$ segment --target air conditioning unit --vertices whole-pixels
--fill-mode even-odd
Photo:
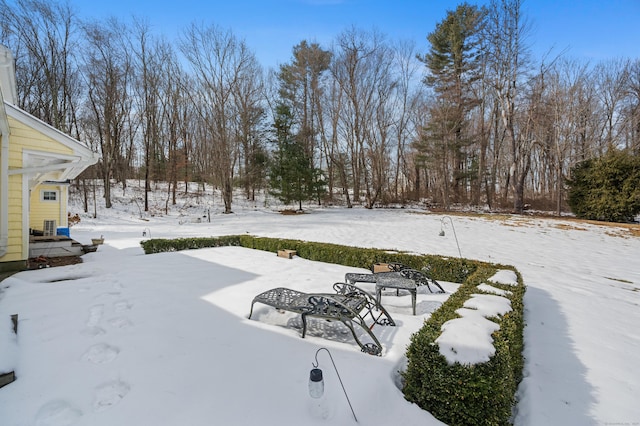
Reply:
[[[54,220],[44,220],[44,228],[43,235],[46,236],[52,236],[56,235],[56,221]]]

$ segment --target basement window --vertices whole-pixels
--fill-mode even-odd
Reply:
[[[45,202],[54,202],[58,200],[58,191],[48,190],[42,190],[41,193],[41,200]]]

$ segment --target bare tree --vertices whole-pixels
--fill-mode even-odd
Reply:
[[[369,33],[352,28],[338,36],[336,49],[334,53],[334,62],[331,69],[332,74],[344,96],[340,117],[341,131],[350,157],[353,176],[353,190],[355,199],[360,199],[360,190],[364,186],[365,205],[368,209],[373,207],[387,182],[387,174],[389,162],[389,128],[391,124],[389,109],[389,96],[395,90],[396,82],[391,72],[393,56],[382,35],[375,31]]]
[[[543,181],[549,181],[542,189],[544,195],[548,194],[556,198],[556,212],[559,217],[563,211],[564,182],[571,165],[571,154],[580,143],[582,131],[580,127],[581,119],[587,111],[582,95],[588,82],[589,74],[587,66],[572,60],[563,59],[553,65],[548,74],[548,91],[545,95],[544,103],[548,106],[549,118],[546,131],[547,136],[544,140],[543,148],[547,159],[545,170],[538,170],[536,174]]]
[[[129,95],[132,77],[132,64],[126,40],[127,30],[117,19],[112,18],[103,23],[97,22],[85,24],[84,28],[87,45],[85,53],[83,70],[88,88],[84,125],[84,132],[87,138],[98,146],[102,155],[99,167],[104,185],[105,206],[111,209],[111,180],[118,171],[123,168],[123,144],[127,135],[132,111],[132,99]]]
[[[166,156],[161,144],[163,126],[162,101],[163,96],[161,92],[163,75],[163,65],[166,59],[166,52],[169,48],[158,41],[154,41],[151,35],[149,26],[145,21],[135,20],[131,51],[133,52],[132,63],[136,78],[133,86],[135,90],[136,110],[139,116],[143,148],[145,188],[144,205],[144,211],[149,211],[148,194],[151,190],[150,182],[154,177],[166,180],[167,176],[154,176],[153,170],[159,168],[159,164],[164,164]],[[174,183],[174,179],[169,181]]]
[[[190,85],[189,76],[185,73],[173,48],[169,45],[162,43],[160,93],[160,97],[163,128],[162,135],[167,141],[168,170],[166,179],[170,182],[171,204],[176,205],[176,193],[179,179],[184,180],[185,194],[189,188],[188,183],[192,176],[191,169],[191,150],[193,136],[192,127],[194,113],[189,101],[188,89]]]
[[[626,97],[628,93],[629,71],[629,61],[624,59],[614,59],[597,64],[594,69],[594,75],[597,80],[597,91],[603,112],[601,144],[598,148],[598,154],[603,155],[609,148],[618,144],[619,138],[617,131],[620,130],[620,121],[623,116],[621,109],[623,105],[623,101]]]
[[[319,115],[320,121],[320,138],[324,155],[328,159],[329,165],[327,169],[329,197],[333,197],[334,186],[339,185],[345,200],[346,205],[349,209],[353,207],[350,194],[351,171],[346,144],[341,141],[341,137],[342,133],[340,120],[345,100],[344,92],[340,88],[338,82],[333,78],[329,83],[323,97],[323,114]],[[333,183],[337,180],[337,184]]]
[[[524,197],[525,181],[530,169],[531,161],[530,155],[533,143],[527,121],[529,117],[527,113],[522,114],[518,110],[519,101],[523,95],[523,86],[527,72],[529,50],[525,43],[526,37],[529,32],[529,26],[522,14],[522,6],[523,0],[492,0],[488,15],[487,36],[491,47],[487,52],[491,66],[492,79],[499,109],[499,116],[510,154],[508,180],[505,188],[511,187],[513,191],[513,204],[515,212],[521,213],[524,208]]]
[[[196,84],[193,96],[196,97],[197,111],[204,126],[205,136],[209,143],[208,147],[214,160],[213,174],[221,186],[225,213],[231,213],[234,175],[239,149],[237,136],[236,119],[239,112],[234,98],[241,89],[240,83],[252,78],[255,70],[255,56],[249,50],[244,42],[237,39],[230,30],[223,30],[215,26],[206,27],[201,25],[192,24],[184,33],[180,43],[180,49],[191,66]]]
[[[404,201],[407,195],[403,193],[411,182],[410,177],[413,173],[413,165],[408,156],[409,144],[417,137],[418,131],[411,119],[411,111],[417,109],[420,101],[424,95],[422,85],[418,84],[418,72],[421,64],[416,59],[416,48],[413,42],[404,41],[397,43],[394,47],[394,71],[397,76],[397,89],[392,104],[394,118],[393,133],[396,144],[395,155],[395,163],[392,170],[392,174],[394,178],[391,190],[395,199]]]
[[[243,71],[234,88],[233,98],[237,112],[235,126],[236,138],[239,143],[239,153],[242,158],[240,176],[243,183],[247,199],[254,201],[257,190],[263,187],[266,172],[267,156],[263,141],[266,132],[264,123],[265,111],[263,100],[264,94],[264,87],[263,72],[255,57],[248,57]]]
[[[4,0],[0,0],[0,28],[2,28],[2,42],[10,47],[16,58],[16,71],[18,82],[18,102],[20,107],[67,134],[78,135],[76,119],[76,107],[81,99],[82,91],[75,54],[78,50],[79,44],[76,35],[78,23],[71,7],[67,4],[42,0],[17,0],[11,4]]]
[[[629,65],[629,83],[627,117],[628,140],[627,147],[636,153],[640,153],[640,59],[636,59]]]

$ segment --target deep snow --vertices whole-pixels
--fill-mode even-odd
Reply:
[[[247,317],[253,296],[267,289],[282,286],[304,291],[324,291],[355,269],[298,259],[282,259],[271,253],[231,247],[144,256],[140,239],[249,233],[253,235],[318,241],[458,257],[454,227],[462,256],[517,267],[527,286],[525,298],[525,377],[521,385],[515,421],[517,425],[557,425],[640,424],[639,390],[640,316],[640,268],[637,261],[640,242],[626,227],[517,216],[454,216],[449,219],[417,209],[314,208],[303,215],[281,215],[271,207],[238,202],[232,215],[222,215],[212,208],[209,223],[205,206],[185,202],[179,212],[142,218],[135,204],[118,204],[111,211],[100,210],[96,220],[84,214],[80,223],[71,228],[72,237],[84,243],[103,235],[106,243],[83,257],[83,264],[18,273],[0,283],[0,366],[14,367],[18,380],[0,390],[0,425],[210,425],[355,424],[328,357],[322,352],[317,356],[325,375],[325,396],[321,403],[308,397],[307,381],[317,349],[324,346],[331,351],[360,424],[440,425],[440,421],[404,400],[397,382],[410,336],[447,297],[419,289],[417,315],[412,317],[409,296],[383,295],[383,303],[399,326],[373,328],[384,347],[383,357],[366,356],[340,325],[316,322],[305,339],[300,338],[300,319],[257,304],[251,321]],[[17,339],[11,334],[9,316],[16,312],[21,317]],[[449,294],[458,288],[455,283],[442,283]],[[442,226],[447,231],[444,237],[437,236]]]

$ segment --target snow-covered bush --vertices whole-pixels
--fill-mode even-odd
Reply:
[[[494,265],[482,264],[440,308],[434,312],[422,328],[412,336],[412,340],[407,352],[408,366],[403,376],[405,381],[404,389],[405,397],[431,413],[440,420],[450,425],[467,425],[472,424],[505,425],[510,423],[517,387],[522,378],[523,362],[523,299],[525,288],[520,279],[514,284],[491,283],[492,287],[509,300],[511,310],[504,310],[504,314],[488,318],[496,323],[496,329],[491,335],[495,351],[485,362],[469,363],[451,362],[444,355],[437,341],[442,334],[444,324],[461,317],[459,312],[475,294],[488,292],[486,282],[496,275],[498,268]]]

